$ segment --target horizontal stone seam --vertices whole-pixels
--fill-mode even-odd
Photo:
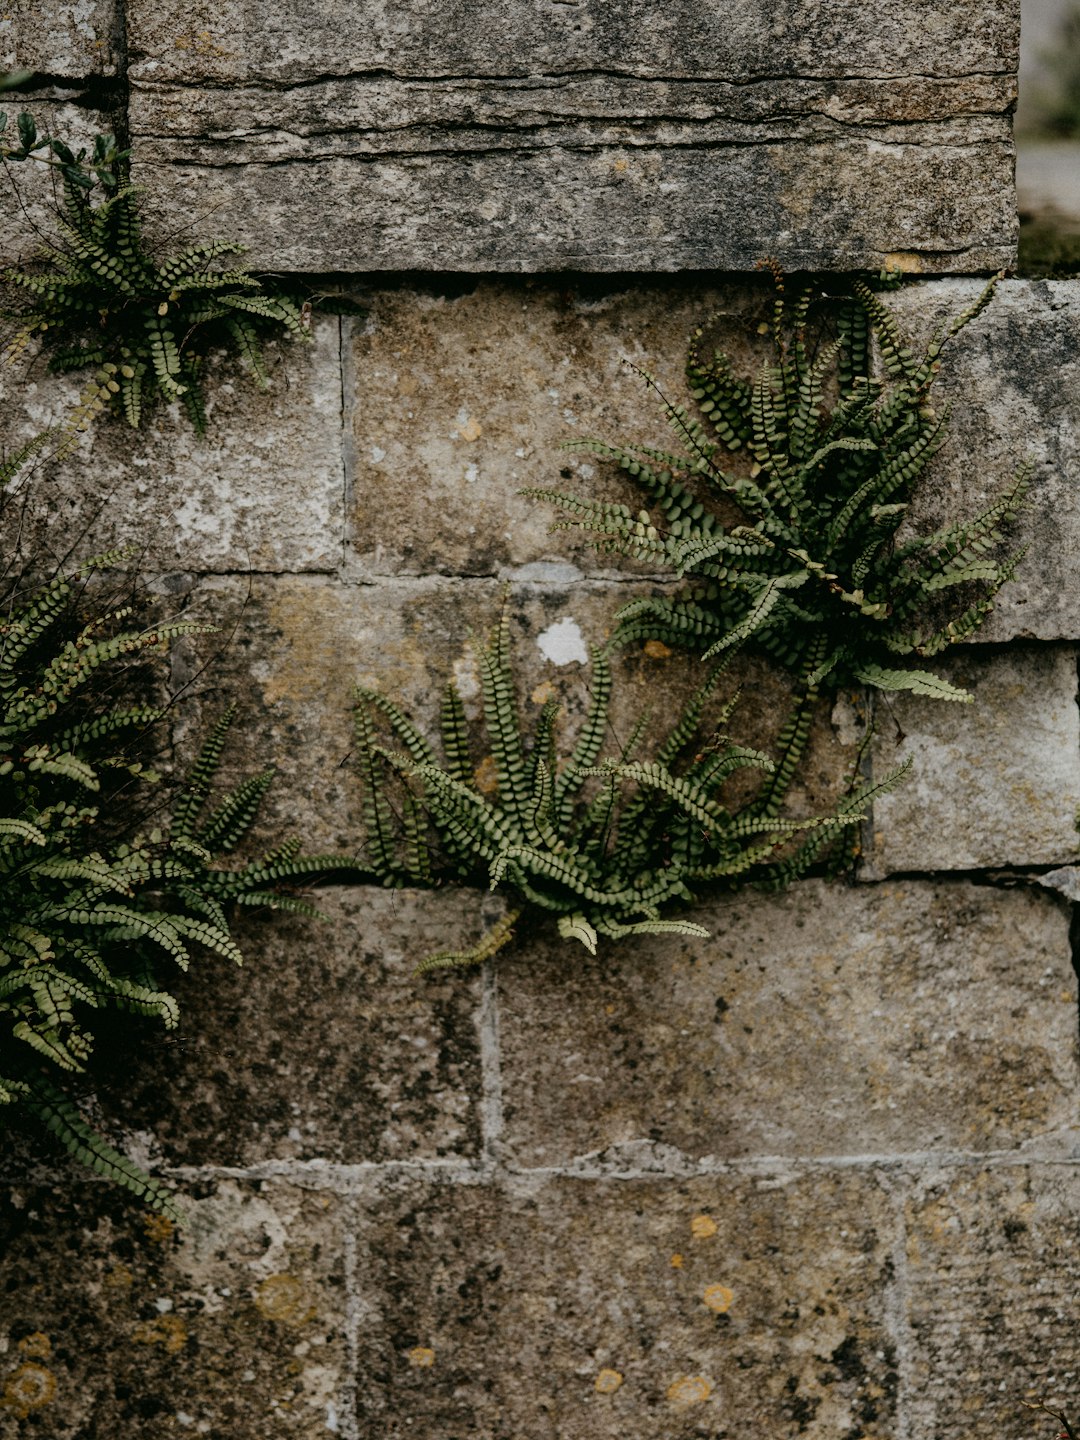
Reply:
[[[560,143],[547,146],[511,143],[504,146],[486,145],[468,149],[440,146],[422,150],[328,151],[281,157],[246,156],[233,160],[189,155],[138,160],[144,168],[174,168],[218,170],[241,169],[256,170],[342,160],[373,164],[395,161],[422,165],[433,159],[472,159],[503,155],[515,160],[557,152],[590,156],[614,152],[623,145],[645,155],[653,152],[662,159],[673,151],[688,150],[704,153],[728,150],[754,150],[764,147],[809,147],[828,143],[837,136],[768,136],[757,139],[687,139],[662,143],[628,137],[618,142],[610,141]],[[864,133],[869,126],[851,126],[843,133],[883,148],[929,154],[1001,149],[1011,155],[1013,148],[1011,137],[979,138],[971,141],[953,140],[921,144],[909,140],[885,139]],[[173,136],[148,134],[135,125],[132,136],[136,144],[157,143],[179,145],[184,142]],[[947,254],[964,253],[974,247],[967,246],[957,250],[934,251]],[[216,143],[200,139],[194,142],[203,147]],[[504,133],[513,138],[520,132],[508,128]],[[462,127],[466,132],[484,127]],[[991,237],[982,243],[994,243]]]
[[[137,74],[140,62],[132,61],[128,74],[132,90],[215,90],[264,89],[276,92],[308,88],[326,84],[370,80],[385,80],[429,84],[461,82],[480,85],[546,82],[594,78],[599,79],[630,80],[645,84],[721,85],[740,90],[762,84],[789,83],[854,84],[866,81],[888,83],[911,81],[945,84],[970,80],[1015,81],[1014,70],[981,70],[939,74],[923,72],[878,73],[853,71],[840,75],[759,72],[742,79],[709,75],[670,76],[624,69],[585,68],[572,70],[523,71],[510,74],[473,74],[457,72],[414,73],[379,67],[356,71],[330,72],[293,79],[250,74],[225,78],[210,76],[188,79],[180,75],[163,79]]]
[[[720,1161],[686,1161],[685,1165],[608,1167],[583,1162],[531,1167],[446,1160],[363,1162],[344,1164],[315,1161],[269,1161],[249,1166],[187,1165],[161,1168],[156,1174],[176,1182],[230,1179],[250,1181],[279,1180],[316,1184],[317,1188],[344,1188],[382,1177],[425,1178],[469,1185],[542,1181],[562,1179],[629,1182],[685,1180],[729,1175],[752,1177],[795,1171],[808,1174],[832,1170],[899,1172],[909,1177],[937,1170],[980,1170],[1040,1166],[1080,1171],[1080,1156],[1064,1156],[1053,1150],[1044,1152],[1026,1147],[1018,1150],[985,1152],[929,1151],[820,1156],[765,1155]]]

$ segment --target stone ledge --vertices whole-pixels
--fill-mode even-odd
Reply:
[[[877,268],[899,250],[928,271],[993,269],[1013,262],[1016,235],[1010,118],[1017,60],[1018,15],[1015,0],[998,0],[973,24],[949,5],[882,11],[859,4],[778,7],[766,25],[752,5],[717,11],[683,0],[658,15],[651,0],[561,6],[502,0],[460,13],[427,1],[374,8],[359,35],[348,13],[332,5],[300,21],[278,0],[253,17],[243,6],[137,2],[129,5],[135,175],[156,207],[212,212],[265,263],[301,271],[434,269],[472,271],[747,269],[768,253],[790,268]],[[716,196],[740,197],[718,219]]]

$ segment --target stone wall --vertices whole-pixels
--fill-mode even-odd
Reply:
[[[246,919],[242,972],[206,960],[179,982],[184,1028],[107,1057],[94,1103],[106,1127],[183,1190],[191,1221],[181,1233],[68,1164],[8,1144],[0,1248],[0,1437],[96,1440],[173,1436],[458,1440],[745,1440],[759,1435],[930,1440],[1046,1436],[1020,1397],[1076,1404],[1080,1102],[1070,880],[1080,796],[1078,513],[1073,491],[1080,412],[1080,289],[1012,279],[951,350],[940,383],[955,405],[950,440],[921,499],[925,521],[986,502],[1027,456],[1036,462],[1026,561],[979,637],[942,667],[977,696],[963,709],[903,696],[877,708],[873,772],[914,755],[914,778],[873,807],[855,883],[800,882],[784,895],[716,900],[700,908],[712,938],[609,943],[596,961],[539,929],[484,972],[416,980],[411,967],[432,948],[471,941],[499,910],[494,897],[343,889],[326,897],[327,921]],[[207,441],[165,412],[136,434],[108,426],[36,489],[23,534],[55,552],[136,543],[149,585],[228,635],[179,647],[174,679],[192,683],[175,725],[181,754],[230,696],[244,705],[248,767],[279,764],[266,833],[296,827],[313,849],[355,846],[360,802],[349,771],[351,686],[377,682],[430,725],[445,676],[472,674],[467,632],[488,628],[506,591],[531,714],[553,684],[575,721],[589,686],[582,642],[608,633],[617,604],[655,580],[549,531],[550,515],[518,490],[559,481],[615,499],[626,494],[605,467],[557,446],[582,435],[663,441],[663,419],[627,360],[678,394],[684,335],[703,314],[749,354],[767,295],[753,276],[508,273],[744,268],[767,247],[793,264],[850,266],[904,252],[909,266],[957,273],[911,287],[895,302],[912,334],[965,307],[1014,239],[1008,124],[1017,18],[1011,5],[779,6],[769,12],[676,4],[426,7],[208,7],[129,0],[124,26],[95,5],[8,16],[15,57],[48,77],[39,99],[94,129],[97,114],[127,116],[138,174],[157,213],[206,214],[205,232],[245,235],[276,268],[347,272],[370,306],[367,321],[318,319],[312,345],[275,351],[271,392],[261,395],[223,363],[213,380]],[[850,696],[819,713],[801,803],[829,804],[857,753],[866,697]],[[614,724],[693,682],[692,661],[647,654],[626,659]],[[73,391],[35,367],[8,380],[6,445],[34,432]],[[786,682],[746,658],[740,736],[775,725]],[[23,243],[9,211],[1,243]]]

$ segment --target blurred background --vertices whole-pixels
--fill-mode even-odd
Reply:
[[[1080,273],[1080,0],[1022,0],[1021,52],[1018,107],[1016,116],[1017,196],[1021,224],[1019,274],[1065,276]]]

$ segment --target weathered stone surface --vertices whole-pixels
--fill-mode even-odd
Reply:
[[[1003,590],[978,639],[1002,641],[1021,636],[1046,640],[1080,636],[1080,588],[1076,576],[1076,557],[1080,550],[1080,511],[1076,504],[1076,457],[1080,427],[1080,284],[1074,281],[1009,281],[1002,282],[990,307],[947,348],[935,393],[953,406],[948,441],[920,486],[917,507],[921,531],[974,515],[1001,496],[1024,461],[1035,464],[1031,494],[1009,544],[1030,547],[1013,580]],[[979,295],[980,281],[952,280],[911,287],[888,299],[910,335],[924,340],[938,320],[958,315]]]
[[[491,744],[483,738],[476,646],[493,631],[505,592],[496,582],[429,579],[361,585],[313,577],[209,578],[193,590],[182,610],[189,618],[214,624],[220,633],[191,639],[176,647],[175,684],[183,687],[181,755],[190,757],[229,699],[237,701],[239,716],[222,773],[234,778],[276,765],[278,773],[257,832],[259,840],[276,845],[284,833],[299,833],[308,850],[355,852],[362,831],[359,785],[349,760],[354,744],[351,710],[355,685],[374,688],[392,699],[435,741],[442,690],[454,677],[473,723],[475,760],[482,766]],[[508,592],[513,658],[522,727],[530,737],[545,703],[554,694],[563,706],[559,753],[568,757],[590,697],[589,647],[610,636],[616,599],[605,584],[562,585],[519,582]],[[647,737],[667,737],[683,705],[704,678],[700,661],[660,646],[617,658],[610,716],[610,754],[626,743],[643,713],[650,716]],[[833,718],[823,703],[814,723],[806,767],[791,794],[791,814],[826,813],[846,791],[860,740],[859,718],[842,705]],[[756,660],[738,660],[718,704],[742,685],[742,694],[729,728],[734,741],[769,751],[789,714],[791,683]]]
[[[351,1163],[475,1156],[479,1146],[479,1042],[476,1028],[477,980],[466,976],[415,978],[413,968],[428,953],[468,942],[477,928],[477,896],[365,890],[328,891],[313,897],[328,922],[259,913],[244,920],[236,933],[247,960],[242,970],[205,958],[171,988],[181,1003],[181,1028],[172,1035],[149,1034],[137,1053],[126,1054],[107,1026],[99,1042],[102,1101],[109,1121],[152,1130],[167,1164],[257,1165],[265,1161],[317,1160]]]
[[[156,206],[212,210],[261,257],[290,269],[621,270],[749,267],[767,253],[793,268],[878,266],[888,254],[903,250],[928,269],[987,269],[1011,261],[1015,239],[1009,111],[1013,98],[1018,16],[1014,0],[1000,0],[973,27],[950,6],[884,15],[853,2],[819,10],[787,3],[764,24],[752,6],[733,14],[690,1],[663,10],[646,0],[572,7],[490,4],[458,16],[429,2],[382,8],[358,28],[330,4],[298,20],[288,6],[206,8],[142,2],[129,6],[135,168]],[[717,214],[717,196],[739,197]]]
[[[552,936],[499,961],[505,1154],[516,1165],[545,1166],[579,1160],[617,1170],[668,1146],[689,1160],[751,1156],[877,1156],[934,1149],[967,1151],[1010,1148],[1073,1121],[1077,1080],[1075,993],[1065,907],[1034,893],[951,884],[898,883],[856,888],[808,880],[779,897],[751,896],[699,907],[694,916],[713,932],[709,940],[654,939],[631,946],[608,944],[595,962]]]
[[[935,701],[901,692],[878,706],[872,765],[878,778],[907,757],[914,762],[906,782],[874,803],[872,845],[865,857],[868,877],[903,871],[961,870],[989,866],[1062,864],[1077,855],[1076,819],[1080,803],[1080,717],[1077,710],[1076,654],[1072,647],[955,654],[934,667],[952,682],[975,696],[972,706]]]
[[[975,14],[940,0],[912,9],[877,9],[854,0],[840,0],[827,6],[784,0],[765,17],[752,6],[730,7],[721,12],[696,0],[679,0],[662,10],[651,0],[588,1],[572,14],[518,0],[485,0],[478,5],[417,0],[372,5],[362,26],[348,9],[329,0],[305,8],[301,24],[292,0],[215,4],[208,0],[128,0],[127,13],[133,74],[189,84],[204,78],[237,83],[248,77],[279,83],[385,71],[436,78],[462,73],[479,77],[532,76],[549,72],[635,74],[662,79],[716,77],[740,83],[762,76],[923,77],[963,80],[1017,69],[1020,9],[1015,0],[991,0]]]
[[[190,1226],[180,1233],[159,1217],[140,1215],[137,1207],[100,1184],[55,1191],[22,1187],[5,1194],[0,1222],[4,1291],[0,1306],[0,1435],[9,1440],[34,1435],[56,1440],[147,1440],[151,1437],[210,1434],[257,1440],[269,1434],[311,1437],[336,1429],[346,1383],[341,1208],[336,1196],[291,1188],[226,1182],[189,1191]]]
[[[54,194],[57,177],[54,170],[36,159],[19,163],[7,162],[0,172],[0,184],[3,188],[4,203],[0,210],[0,268],[28,260],[46,239],[50,240],[56,237],[57,209]],[[0,110],[7,115],[7,126],[13,138],[9,141],[5,132],[0,132],[4,144],[15,144],[16,117],[22,110],[33,114],[39,134],[49,134],[64,139],[73,150],[92,147],[94,134],[112,132],[115,123],[113,117],[97,108],[87,108],[75,103],[71,92],[50,90],[44,94],[30,93],[12,98],[9,94],[0,103]],[[0,17],[0,35],[5,22]]]
[[[749,368],[761,347],[755,328],[769,301],[762,283],[703,287],[649,282],[631,287],[599,282],[567,288],[528,282],[482,281],[459,294],[412,288],[383,289],[353,347],[355,468],[350,537],[360,575],[424,573],[493,574],[524,566],[558,566],[568,579],[580,572],[632,576],[642,568],[620,558],[600,557],[573,533],[550,533],[558,514],[551,505],[520,496],[522,488],[560,489],[586,497],[640,505],[643,500],[612,463],[559,448],[574,440],[669,445],[671,437],[659,399],[637,372],[653,375],[664,394],[682,400],[685,387],[682,372],[688,335],[701,320],[714,315]]]
[[[895,1223],[891,1201],[872,1176],[824,1172],[802,1178],[771,1173],[752,1180],[731,1173],[692,1182],[556,1180],[512,1189],[385,1185],[371,1198],[361,1224],[358,1266],[372,1278],[373,1304],[366,1323],[357,1433],[366,1440],[415,1434],[539,1440],[650,1440],[724,1434],[799,1433],[820,1440],[843,1433],[891,1434],[895,1423],[896,1362],[885,1319],[892,1292],[890,1259]]]
[[[0,17],[0,71],[29,70],[54,79],[76,79],[116,75],[122,52],[122,23],[117,12],[116,0],[49,0],[41,5],[28,0],[15,0]]]
[[[1005,1167],[984,1171],[943,1172],[920,1183],[907,1207],[908,1319],[913,1345],[908,1410],[912,1433],[961,1440],[977,1432],[1034,1436],[1052,1433],[1054,1421],[1022,1411],[1020,1400],[1043,1401],[1074,1416],[1077,1382],[1074,1303],[1080,1276],[1077,1165]]]
[[[238,361],[218,356],[207,369],[208,435],[201,440],[177,406],[154,408],[134,432],[119,418],[101,418],[90,443],[58,463],[47,462],[24,483],[27,504],[7,507],[3,528],[9,536],[17,525],[23,551],[85,557],[116,547],[134,547],[146,571],[335,570],[341,563],[344,522],[344,484],[338,320],[324,317],[314,322],[312,346],[292,344],[266,348],[272,388],[264,394]],[[14,447],[52,424],[60,426],[79,395],[82,379],[46,375],[41,357],[2,376],[6,414],[4,442]]]

